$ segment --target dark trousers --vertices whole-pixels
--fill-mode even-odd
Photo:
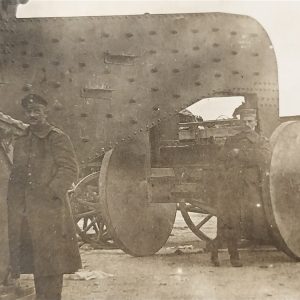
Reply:
[[[34,275],[34,279],[36,294],[36,300],[61,300],[61,296],[63,284],[63,275],[47,276],[43,276],[37,277],[39,276]]]
[[[218,216],[217,223],[217,237],[213,240],[211,245],[212,247],[212,252],[213,256],[216,256],[219,248],[221,248],[225,243],[228,248],[229,253],[231,258],[235,259],[239,259],[238,246],[238,242],[240,238],[240,221],[239,223],[240,217],[238,213],[236,214],[229,214],[225,216]]]
[[[225,239],[219,235],[212,241],[211,246],[212,257],[217,257],[218,253],[218,248],[219,250],[222,246],[224,242],[226,243],[230,257],[230,258],[235,259],[239,259],[238,244],[238,239],[234,238],[229,239]]]
[[[240,240],[241,232],[241,208],[240,193],[242,184],[241,179],[238,172],[234,170],[228,171],[227,177],[223,179],[222,191],[222,195],[218,197],[217,206],[217,238],[213,241],[212,246],[213,253],[217,253],[218,249],[222,246],[226,245],[231,258],[238,259],[239,255],[238,250],[238,241]]]

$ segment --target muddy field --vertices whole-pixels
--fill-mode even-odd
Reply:
[[[203,250],[204,243],[198,240],[189,230],[180,217],[177,217],[173,232],[166,245],[155,255],[150,257],[136,258],[125,254],[120,250],[93,250],[87,245],[83,246],[81,251],[84,268],[80,273],[81,278],[74,275],[66,275],[64,283],[63,300],[89,300],[110,299],[114,300],[151,299],[208,299],[229,300],[240,299],[259,300],[263,299],[300,300],[300,263],[295,263],[284,254],[271,247],[244,249],[241,252],[244,268],[231,268],[227,251],[222,251],[220,256],[222,264],[219,268],[211,266],[208,253]],[[212,231],[214,227],[213,221],[209,226]],[[30,278],[25,278],[25,282],[30,282]]]

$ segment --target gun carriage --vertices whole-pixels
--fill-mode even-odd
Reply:
[[[216,192],[218,188],[218,170],[216,153],[226,138],[239,130],[239,121],[235,119],[179,123],[178,116],[180,111],[199,101],[209,98],[240,96],[258,112],[258,131],[271,138],[273,149],[270,176],[263,183],[261,191],[261,206],[257,212],[257,218],[267,218],[268,228],[253,227],[253,236],[268,241],[270,231],[277,246],[295,259],[299,259],[300,253],[299,233],[295,230],[298,219],[299,154],[296,150],[299,143],[299,123],[291,121],[280,125],[277,67],[273,46],[265,30],[251,17],[220,13],[91,17],[15,19],[15,5],[9,4],[1,10],[0,64],[0,91],[1,97],[0,110],[17,119],[21,118],[19,100],[27,93],[39,93],[52,102],[51,120],[71,136],[81,165],[82,178],[73,191],[72,199],[79,233],[84,240],[96,242],[112,239],[124,252],[137,256],[151,255],[158,251],[167,241],[173,226],[177,208],[180,209],[187,224],[196,235],[207,242],[212,238],[202,231],[202,227],[215,213]],[[192,213],[206,214],[200,223],[193,222]]]

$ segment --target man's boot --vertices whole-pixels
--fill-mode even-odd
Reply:
[[[228,246],[228,253],[229,251],[231,265],[234,267],[242,267],[243,265],[240,259],[238,250],[237,245],[237,241],[229,241]]]
[[[230,256],[230,261],[232,266],[235,267],[242,267],[243,265],[239,257]]]
[[[14,279],[10,278],[6,281],[6,287],[12,289],[17,299],[20,298],[26,297],[32,295],[33,298],[34,294],[35,291],[33,286],[23,285],[21,285],[19,277]]]
[[[217,247],[218,242],[215,240],[214,240],[211,245],[211,261],[214,266],[219,267],[220,265],[219,257],[218,256],[218,245]]]

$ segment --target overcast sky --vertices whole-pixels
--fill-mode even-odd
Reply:
[[[161,13],[216,12],[223,12],[243,14],[251,16],[257,19],[264,27],[268,32],[274,46],[278,61],[279,77],[280,103],[280,115],[300,115],[300,77],[299,73],[300,69],[300,1],[221,1],[184,1],[174,0],[160,1],[156,0],[148,1],[129,1],[123,0],[119,1],[111,0],[107,1],[101,0],[30,0],[28,4],[21,6],[18,11],[18,17],[38,17],[61,16],[80,16],[84,15],[91,16],[124,14]]]

